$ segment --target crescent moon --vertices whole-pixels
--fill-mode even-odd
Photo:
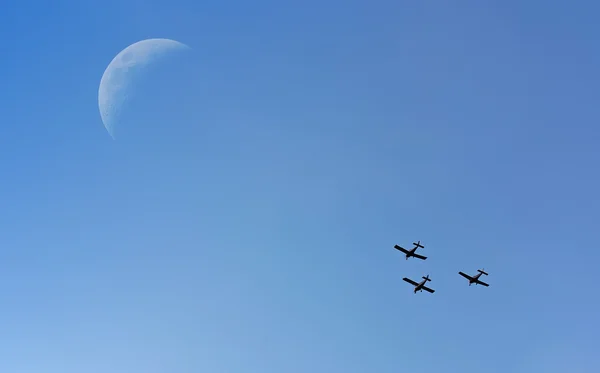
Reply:
[[[192,49],[184,44],[175,40],[160,38],[153,38],[136,42],[130,45],[117,54],[106,68],[100,81],[98,92],[98,105],[102,121],[106,129],[112,138],[115,139],[115,126],[118,121],[121,110],[131,96],[132,78],[139,73],[143,72],[144,68],[166,54],[177,50]]]

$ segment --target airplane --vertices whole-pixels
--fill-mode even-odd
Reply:
[[[459,272],[460,275],[468,279],[469,281],[469,286],[474,283],[477,285],[478,284],[488,287],[490,285],[480,280],[479,279],[482,274],[487,276],[488,274],[483,269],[479,270],[480,269],[477,270],[479,273],[473,277],[470,276],[462,272]]]
[[[425,290],[431,293],[435,293],[435,290],[429,288],[424,285],[427,281],[432,281],[430,280],[428,275],[421,278],[425,279],[419,283],[416,282],[408,278],[403,278],[403,280],[415,286],[414,291],[415,295],[417,291],[420,291]]]
[[[406,259],[407,261],[410,256],[420,259],[425,260],[428,258],[426,257],[415,253],[415,252],[418,248],[424,248],[424,246],[420,244],[420,241],[417,242],[412,244],[416,246],[415,247],[409,251],[397,245],[394,246],[394,248],[406,254]]]

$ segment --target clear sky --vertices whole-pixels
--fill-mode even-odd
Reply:
[[[597,279],[600,256],[599,99],[600,33],[597,1],[286,1],[7,1],[0,12],[1,56],[0,225],[0,371],[14,373],[375,372],[593,372],[599,367],[600,295]],[[171,38],[193,47],[194,63],[172,71],[172,79],[146,78],[144,92],[155,92],[152,102],[139,98],[123,128],[151,128],[148,133],[113,140],[102,125],[97,105],[98,83],[109,61],[128,44],[152,37]],[[427,261],[407,260],[392,245],[407,245],[421,239]],[[456,272],[474,273],[485,267],[490,288],[469,286]],[[403,276],[417,280],[429,273],[435,293],[413,293]],[[170,135],[157,142],[161,130]]]

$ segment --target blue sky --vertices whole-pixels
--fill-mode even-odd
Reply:
[[[598,68],[600,60],[596,2],[463,2],[459,5],[422,1],[191,2],[92,1],[20,2],[8,0],[0,14],[0,31],[4,36],[0,111],[4,135],[0,139],[0,227],[0,371],[16,373],[135,372],[463,372],[483,369],[487,372],[591,372],[600,362],[593,350],[600,330],[597,280],[599,231]],[[193,62],[163,79],[148,77],[143,88],[152,94],[140,98],[124,126],[155,130],[129,138],[113,140],[103,127],[97,107],[98,84],[106,66],[118,52],[133,42],[152,37],[173,38],[194,48]],[[405,261],[392,245],[407,245],[421,239],[428,261]],[[401,277],[419,278],[429,273],[436,294],[414,293]],[[485,267],[490,288],[470,287],[456,272],[472,272]],[[175,134],[157,143],[156,130]]]

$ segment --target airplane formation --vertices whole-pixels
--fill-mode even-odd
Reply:
[[[423,260],[427,260],[427,257],[416,253],[417,248],[425,248],[418,240],[417,242],[413,242],[414,248],[410,250],[405,249],[398,245],[394,245],[395,249],[405,254],[405,259],[407,260],[411,257]],[[434,293],[436,291],[424,285],[429,281],[433,281],[429,278],[429,274],[425,276],[422,276],[423,281],[417,282],[406,277],[403,278],[404,281],[409,283],[414,286],[414,293],[421,292],[424,290],[430,293]],[[481,275],[489,275],[482,269],[477,269],[477,275],[471,276],[461,271],[457,272],[469,281],[469,287],[473,284],[487,287],[490,285],[480,280]]]

